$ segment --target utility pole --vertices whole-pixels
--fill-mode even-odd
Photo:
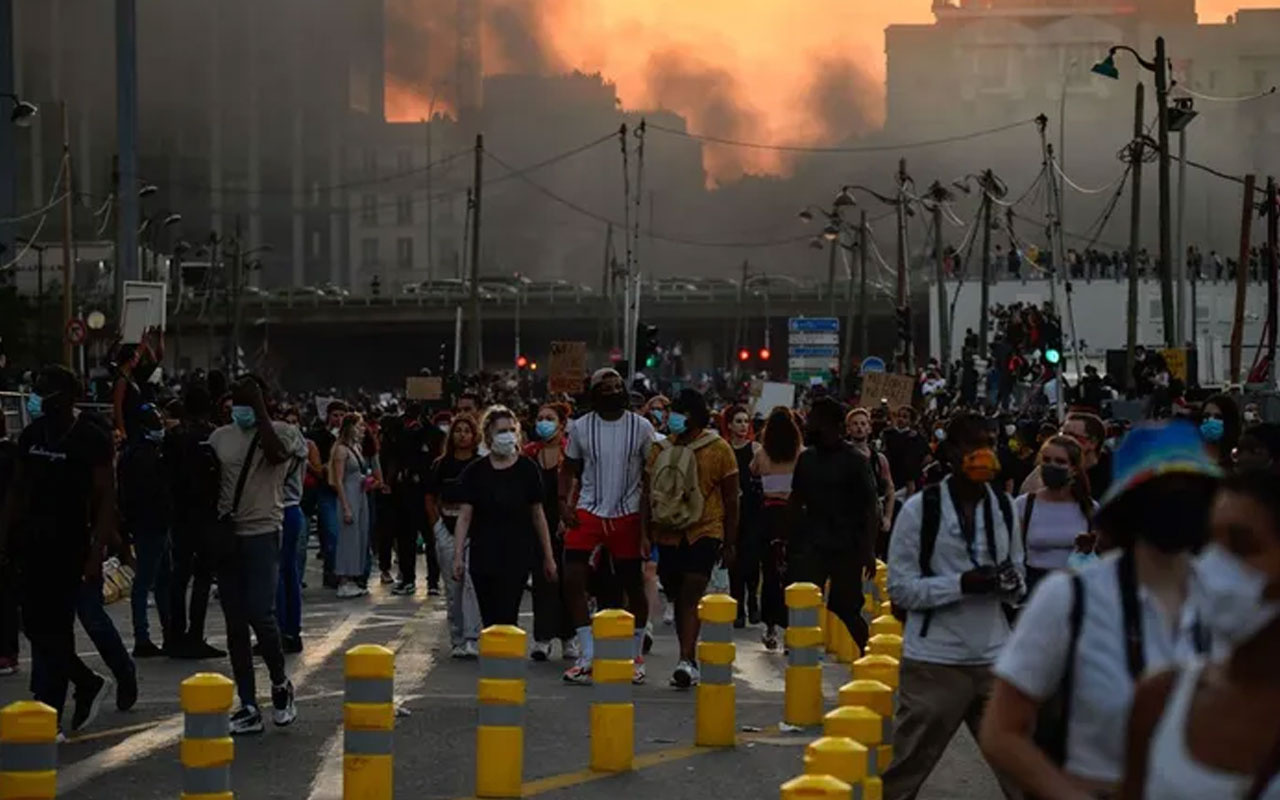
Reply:
[[[1186,289],[1188,270],[1188,263],[1184,235],[1187,172],[1186,168],[1187,148],[1187,132],[1184,126],[1178,133],[1179,143],[1179,166],[1175,255],[1177,268],[1176,283],[1176,329],[1175,334],[1178,347],[1184,346],[1188,342],[1187,321],[1187,304]],[[1194,323],[1189,338],[1194,342],[1195,337]]]
[[[473,198],[474,207],[471,231],[470,306],[470,346],[471,366],[477,374],[482,370],[482,338],[480,314],[480,297],[479,292],[482,197],[483,149],[483,133],[476,133],[474,159]]]
[[[10,124],[0,125],[0,219],[9,219],[15,216],[17,201],[17,161],[15,149],[15,126]],[[13,10],[13,0],[0,0],[0,94],[16,94],[15,73]],[[7,261],[15,251],[15,226],[11,223],[0,223],[0,243]]]
[[[838,252],[843,225],[837,208],[832,215],[833,221],[836,225],[838,230],[835,238],[831,240],[829,250],[827,292],[829,299],[829,317],[835,317],[837,312],[837,304],[835,288],[836,280],[836,272]]]
[[[434,99],[433,95],[433,102],[429,112],[431,119],[426,120],[426,157],[425,178],[427,195],[426,200],[426,276],[428,281],[432,281],[434,277],[434,243],[433,228],[434,224],[433,169],[433,114]]]
[[[937,317],[940,364],[945,376],[951,357],[951,348],[946,298],[945,272],[942,239],[942,203],[946,198],[946,191],[939,182],[935,182],[932,188],[933,202],[933,222],[935,233],[935,240],[934,244],[936,296],[938,307]]]
[[[231,261],[232,275],[232,338],[229,358],[233,375],[240,370],[240,336],[242,321],[242,302],[244,278],[244,269],[243,256],[245,248],[242,239],[241,217],[238,213],[235,220],[234,240],[233,244],[234,248]]]
[[[730,355],[730,363],[736,372],[739,368],[737,359],[737,355],[742,348],[745,340],[745,308],[747,293],[747,284],[749,277],[749,261],[744,259],[741,268],[741,276],[738,291],[737,313],[735,322],[733,351]]]
[[[1138,293],[1137,259],[1140,245],[1142,185],[1143,144],[1144,128],[1143,124],[1145,85],[1140,81],[1136,86],[1134,127],[1130,153],[1132,164],[1131,207],[1128,276],[1126,356],[1125,385],[1132,389],[1136,388],[1134,379],[1137,339]]]
[[[73,250],[72,246],[73,232],[74,185],[70,143],[69,123],[67,105],[65,101],[61,103],[61,115],[63,146],[63,258],[62,336],[63,346],[63,361],[69,369],[75,370],[72,345],[67,334],[73,311]]]
[[[905,372],[910,373],[913,369],[912,325],[911,321],[908,276],[908,262],[906,224],[906,203],[905,186],[907,179],[906,158],[900,158],[897,176],[897,200],[896,209],[898,248],[897,261],[897,299],[899,308],[903,309],[906,322],[906,329],[902,344],[902,363]]]
[[[116,95],[119,178],[115,199],[119,205],[114,275],[115,302],[117,315],[123,311],[123,283],[126,279],[133,280],[139,277],[138,252],[139,213],[137,148],[138,120],[136,0],[115,0],[116,42]]]
[[[979,354],[982,359],[988,358],[990,318],[991,242],[991,196],[992,172],[988,168],[982,175],[982,228],[983,232],[982,243],[982,267],[981,274],[980,307]]]
[[[1230,351],[1230,369],[1233,383],[1240,383],[1243,337],[1244,312],[1247,283],[1247,271],[1251,238],[1252,221],[1255,209],[1254,198],[1256,183],[1256,174],[1250,173],[1245,176],[1242,210],[1239,258],[1235,275],[1236,288]]]
[[[849,276],[849,288],[846,299],[846,319],[844,325],[843,359],[841,364],[842,394],[846,397],[850,396],[853,390],[852,379],[854,357],[854,322],[856,313],[855,306],[858,299],[853,290],[853,277],[852,272]],[[861,257],[862,232],[860,228],[857,246]],[[861,214],[865,218],[865,210]]]
[[[869,340],[868,279],[867,263],[868,255],[868,233],[867,212],[863,209],[860,214],[858,238],[859,272],[859,353],[864,358],[869,355]]]
[[[1172,279],[1173,264],[1171,211],[1168,88],[1168,64],[1163,36],[1156,38],[1155,72],[1158,114],[1159,182],[1160,270],[1162,313],[1165,343],[1167,347],[1179,347],[1174,309],[1174,291]]]
[[[1269,176],[1267,181],[1266,196],[1267,210],[1267,254],[1266,252],[1268,319],[1267,331],[1268,383],[1269,388],[1274,388],[1277,374],[1275,361],[1276,355],[1278,313],[1280,302],[1277,284],[1277,247],[1278,229],[1277,186],[1274,176]]]

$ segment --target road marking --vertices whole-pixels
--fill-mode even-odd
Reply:
[[[152,727],[132,735],[123,741],[83,760],[62,768],[58,775],[59,794],[67,794],[103,774],[143,759],[177,743],[183,730],[183,715],[179,713],[160,719]],[[308,646],[299,662],[293,665],[292,681],[300,685],[331,657],[378,607],[382,603],[373,603],[348,617],[316,644]]]

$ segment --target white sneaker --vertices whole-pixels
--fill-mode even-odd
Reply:
[[[771,652],[777,650],[779,642],[778,632],[775,625],[768,625],[762,636],[762,643],[766,650]]]
[[[464,657],[470,659],[477,659],[480,655],[477,642],[474,640],[467,640],[464,646]]]
[[[647,674],[643,656],[638,656],[634,661],[632,685],[642,685],[645,683]]]
[[[450,657],[454,659],[465,659],[469,657],[465,645],[460,644],[453,646],[450,652]]]
[[[344,583],[338,588],[336,596],[340,599],[350,599],[362,596],[366,592],[354,583]]]
[[[664,608],[662,618],[663,625],[674,625],[674,605],[670,603],[667,603]]]
[[[530,657],[532,661],[543,662],[548,660],[551,649],[551,641],[536,641],[531,649]]]
[[[681,660],[677,665],[671,679],[670,684],[678,688],[686,689],[698,685],[700,678],[699,670],[694,664],[686,660]]]
[[[576,636],[574,638],[562,640],[562,659],[567,660],[576,661],[581,658],[581,647]]]

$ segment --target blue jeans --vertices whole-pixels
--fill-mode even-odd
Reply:
[[[276,612],[279,628],[283,635],[294,637],[301,636],[301,576],[298,552],[300,544],[305,551],[306,519],[300,507],[294,504],[284,508],[283,528],[280,551],[280,570],[276,600]]]
[[[169,599],[170,560],[168,530],[163,528],[158,530],[141,528],[133,532],[134,544],[137,566],[131,592],[132,621],[135,644],[150,640],[147,609],[148,595],[154,593],[158,613],[166,640],[169,632]]]
[[[76,605],[76,615],[82,626],[118,683],[126,682],[136,674],[136,667],[118,631],[103,605],[103,578],[99,577],[93,581],[84,581],[80,584]]]
[[[317,522],[318,534],[324,562],[326,574],[333,574],[333,559],[340,525],[339,504],[336,492],[329,490],[320,490],[317,506]]]

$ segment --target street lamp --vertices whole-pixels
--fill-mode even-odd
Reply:
[[[12,110],[10,119],[11,123],[19,127],[26,128],[31,126],[38,111],[38,107],[34,104],[30,102],[22,100],[17,94],[11,93],[5,93],[4,96],[10,99],[14,106]]]

